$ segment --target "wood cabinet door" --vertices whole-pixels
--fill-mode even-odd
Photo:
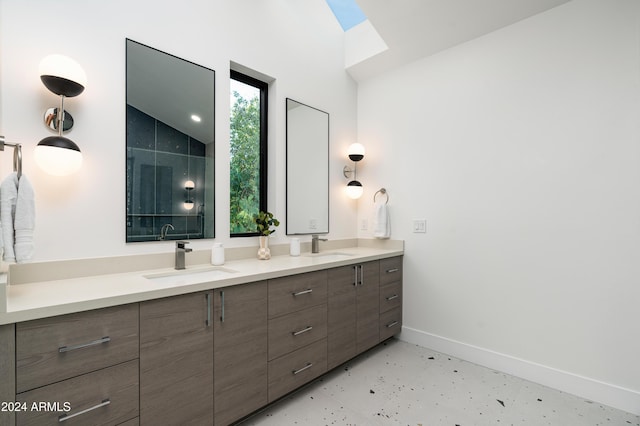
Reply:
[[[140,303],[140,425],[198,425],[213,424],[213,328],[210,324],[212,296],[212,292],[199,292]]]
[[[15,324],[8,324],[6,325],[0,325],[0,402],[10,402],[15,401]],[[15,413],[10,410],[0,410],[0,425],[11,425],[15,424]]]
[[[374,346],[379,343],[379,289],[380,277],[378,260],[360,265],[359,278],[359,282],[356,288],[357,309],[356,318],[357,325],[356,330],[357,337],[356,348],[358,354]]]
[[[328,369],[332,369],[356,356],[356,287],[359,271],[357,265],[352,265],[330,269],[328,273],[328,293],[327,308],[328,320],[327,343],[328,352],[327,365]]]
[[[254,283],[223,288],[214,290],[214,311],[213,320],[215,337],[214,342],[214,391],[215,425],[226,425],[245,416],[267,404],[267,305],[267,282]]]

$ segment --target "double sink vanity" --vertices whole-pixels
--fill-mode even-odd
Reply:
[[[300,256],[276,255],[267,261],[256,260],[254,251],[230,249],[224,266],[210,266],[206,262],[207,251],[189,253],[191,263],[182,271],[157,266],[172,264],[172,254],[147,255],[12,266],[5,300],[0,301],[0,341],[5,342],[0,347],[0,402],[0,425],[98,424],[131,425],[229,424],[240,420],[399,332],[402,324],[402,265],[403,245],[401,241],[348,240],[317,254],[304,253]]]
[[[285,243],[271,248],[271,260],[256,260],[256,247],[227,249],[225,265],[210,266],[211,251],[189,249],[179,240],[175,253],[166,253],[11,265],[6,282],[0,282],[0,425],[206,425],[224,425],[235,423],[401,331],[403,241],[353,239],[323,242],[321,253],[310,253],[306,242],[301,256],[289,256]],[[215,237],[214,103],[215,71],[130,40],[126,40],[127,145],[126,242],[163,244],[163,240],[210,239]],[[286,141],[287,163],[286,236],[314,235],[314,249],[318,247],[318,234],[329,234],[329,113],[286,98]],[[172,120],[185,115],[155,107],[184,105],[174,94],[183,92],[204,121],[202,126]],[[146,94],[170,96],[165,103]],[[197,90],[174,90],[182,84]]]

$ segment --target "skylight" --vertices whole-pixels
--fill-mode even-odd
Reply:
[[[338,21],[345,32],[355,26],[363,22],[367,19],[365,15],[357,4],[355,0],[326,0],[327,3]]]

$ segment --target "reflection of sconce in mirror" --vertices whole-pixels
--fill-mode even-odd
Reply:
[[[191,196],[190,195],[191,191],[195,188],[195,183],[191,180],[187,180],[184,185],[185,189],[187,192],[187,198],[184,203],[183,206],[186,210],[192,210],[195,204]]]
[[[364,157],[365,151],[364,146],[358,143],[355,143],[349,146],[348,153],[349,159],[353,161],[354,165],[353,170],[348,166],[344,166],[343,171],[343,175],[349,179],[353,174],[353,178],[347,185],[346,190],[347,196],[353,199],[357,199],[361,197],[363,193],[363,186],[357,179],[356,172],[357,166],[357,162],[361,161]]]
[[[48,90],[60,96],[60,106],[56,108],[49,108],[45,113],[45,125],[59,134],[59,135],[47,137],[41,140],[36,147],[34,155],[37,163],[44,171],[52,175],[61,176],[70,174],[78,170],[82,163],[82,155],[78,146],[71,140],[62,136],[63,132],[70,130],[73,125],[73,118],[64,109],[64,97],[76,97],[84,91],[86,84],[86,74],[77,62],[67,57],[60,55],[51,55],[44,58],[40,64],[40,74],[41,80]]]

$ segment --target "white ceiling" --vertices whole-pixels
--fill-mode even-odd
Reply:
[[[364,12],[370,22],[387,45],[388,49],[348,68],[349,73],[357,80],[361,81],[380,73],[430,55],[486,34],[565,3],[571,0],[388,0],[357,0],[358,4]]]

